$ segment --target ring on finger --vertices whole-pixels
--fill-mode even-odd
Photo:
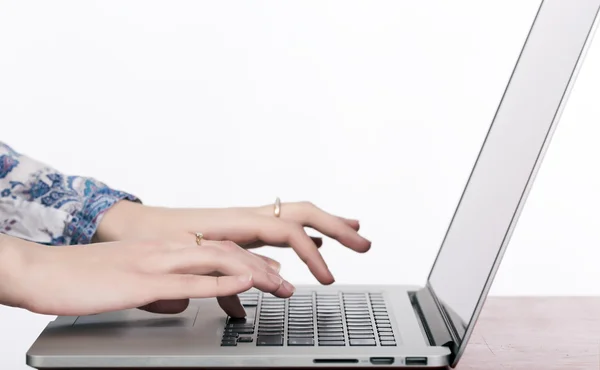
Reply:
[[[196,243],[197,245],[201,245],[201,243],[204,237],[203,233],[197,232],[196,234],[195,232],[196,238]]]
[[[277,197],[275,201],[274,208],[274,216],[279,218],[281,213],[281,201],[279,197]]]

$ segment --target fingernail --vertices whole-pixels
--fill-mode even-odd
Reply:
[[[275,283],[279,286],[283,283],[283,279],[277,275],[276,274],[268,273],[267,273],[269,280],[270,280],[274,283]]]
[[[239,277],[239,281],[245,283],[252,281],[252,274],[248,274],[250,275],[243,275]]]
[[[291,284],[285,280],[283,280],[283,286],[284,288],[292,293],[294,293],[296,290],[296,288]]]

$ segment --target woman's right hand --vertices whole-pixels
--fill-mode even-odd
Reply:
[[[201,246],[169,242],[144,241],[103,243],[78,246],[48,247],[0,235],[0,303],[25,309],[41,314],[75,316],[132,308],[139,308],[154,312],[174,313],[184,310],[187,306],[190,298],[220,297],[220,304],[229,316],[243,317],[245,313],[236,295],[253,287],[284,298],[292,295],[294,288],[279,276],[276,262],[249,252],[230,242],[203,241]]]

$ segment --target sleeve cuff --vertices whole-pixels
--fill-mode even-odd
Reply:
[[[141,202],[138,198],[122,191],[112,189],[106,186],[101,186],[86,196],[81,209],[76,212],[66,226],[64,235],[66,244],[74,245],[79,244],[89,244],[91,241],[105,212],[109,210],[113,205],[122,200]]]

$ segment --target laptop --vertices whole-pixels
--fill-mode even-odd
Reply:
[[[59,317],[48,325],[26,353],[26,364],[36,368],[176,368],[361,367],[374,366],[419,367],[455,367],[464,352],[533,181],[592,37],[600,5],[600,0],[543,0],[540,6],[477,159],[424,286],[380,286],[376,285],[300,286],[292,297],[284,299],[253,290],[243,293],[240,297],[248,315],[245,319],[227,318],[214,299],[193,300],[187,311],[174,315],[158,315],[134,309],[79,317]]]

